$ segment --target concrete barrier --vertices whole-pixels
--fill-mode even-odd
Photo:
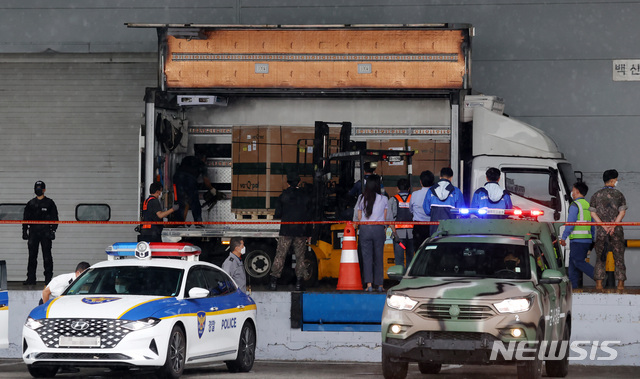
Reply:
[[[291,328],[291,292],[278,291],[276,292],[254,292],[252,296],[258,305],[258,336],[256,358],[260,360],[337,361],[380,362],[381,358],[380,332],[327,332],[305,331]],[[640,366],[640,295],[612,294],[573,294],[573,321],[572,342],[586,341],[579,346],[586,351],[587,360],[572,360],[571,364],[595,365]],[[21,339],[22,327],[30,310],[37,305],[40,295],[40,291],[10,291],[9,348],[0,350],[0,358],[19,358],[21,354]],[[609,356],[596,349],[595,359],[590,359],[593,341],[598,341],[598,346],[604,341],[621,341],[608,346],[616,351],[617,355],[614,360],[597,360]],[[580,355],[573,352],[571,356]]]

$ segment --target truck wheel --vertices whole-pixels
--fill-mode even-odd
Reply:
[[[306,252],[305,257],[305,266],[306,268],[304,278],[304,283],[306,287],[315,287],[318,282],[318,263],[317,258],[314,252],[311,250]]]
[[[58,371],[58,366],[40,366],[28,365],[27,367],[30,374],[32,376],[35,378],[51,378],[55,376]]]
[[[442,366],[443,365],[434,363],[426,362],[420,362],[418,363],[419,371],[423,374],[438,374],[441,370]]]
[[[246,254],[246,257],[243,258],[245,270],[250,277],[251,283],[267,283],[269,279],[269,274],[271,271],[275,254],[263,245],[259,245],[256,249],[251,251]]]
[[[569,365],[568,358],[569,354],[570,324],[565,324],[562,340],[558,342],[559,344],[555,355],[564,357],[560,360],[549,360],[545,361],[546,371],[547,376],[552,377],[565,377],[568,375]]]
[[[536,332],[537,342],[535,349],[535,356],[533,360],[527,360],[524,365],[517,366],[517,373],[518,379],[540,379],[542,375],[542,368],[543,360],[540,359],[539,355],[542,342],[543,338],[543,330],[539,325]],[[540,322],[541,323],[545,322],[542,319]]]
[[[408,362],[396,362],[392,361],[390,356],[385,352],[383,347],[382,356],[382,367],[383,375],[385,379],[405,379],[407,375],[408,369]]]

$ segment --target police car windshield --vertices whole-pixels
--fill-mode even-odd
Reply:
[[[408,275],[422,277],[475,277],[513,279],[529,279],[530,275],[528,253],[527,246],[519,245],[488,243],[473,243],[451,242],[450,243],[428,244],[418,253]]]
[[[64,295],[137,295],[162,296],[176,296],[179,292],[184,270],[175,268],[157,267],[123,266],[113,267],[92,268],[86,272],[65,291]]]

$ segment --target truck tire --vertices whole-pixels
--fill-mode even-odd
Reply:
[[[385,379],[405,379],[407,375],[408,371],[408,362],[396,362],[392,361],[390,356],[386,353],[383,347],[382,354],[382,367],[383,375]]]
[[[543,336],[544,331],[540,325],[544,323],[544,320],[540,320],[539,325],[536,332],[537,342],[535,349],[535,356],[533,360],[525,361],[524,365],[517,365],[517,375],[518,379],[540,379],[542,375],[542,369],[543,361],[540,357],[540,350],[542,342],[544,335]]]
[[[442,365],[442,364],[433,363],[429,362],[420,362],[418,363],[419,371],[423,374],[437,374],[441,371]]]
[[[546,371],[547,376],[552,377],[565,377],[568,375],[569,365],[568,359],[569,353],[570,329],[570,325],[568,322],[564,327],[562,339],[557,347],[556,356],[563,356],[562,360],[549,360],[545,361]],[[560,351],[562,349],[565,351]]]
[[[243,258],[245,270],[250,278],[250,283],[254,284],[267,283],[269,280],[269,274],[272,268],[275,255],[276,252],[264,245],[258,245],[256,248],[247,253]]]
[[[305,267],[306,267],[304,279],[304,283],[306,287],[315,287],[318,282],[318,263],[317,258],[315,254],[312,250],[308,250],[305,255]]]

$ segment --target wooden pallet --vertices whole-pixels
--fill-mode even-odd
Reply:
[[[274,210],[246,210],[232,209],[232,212],[236,215],[236,220],[273,220],[274,216]]]

